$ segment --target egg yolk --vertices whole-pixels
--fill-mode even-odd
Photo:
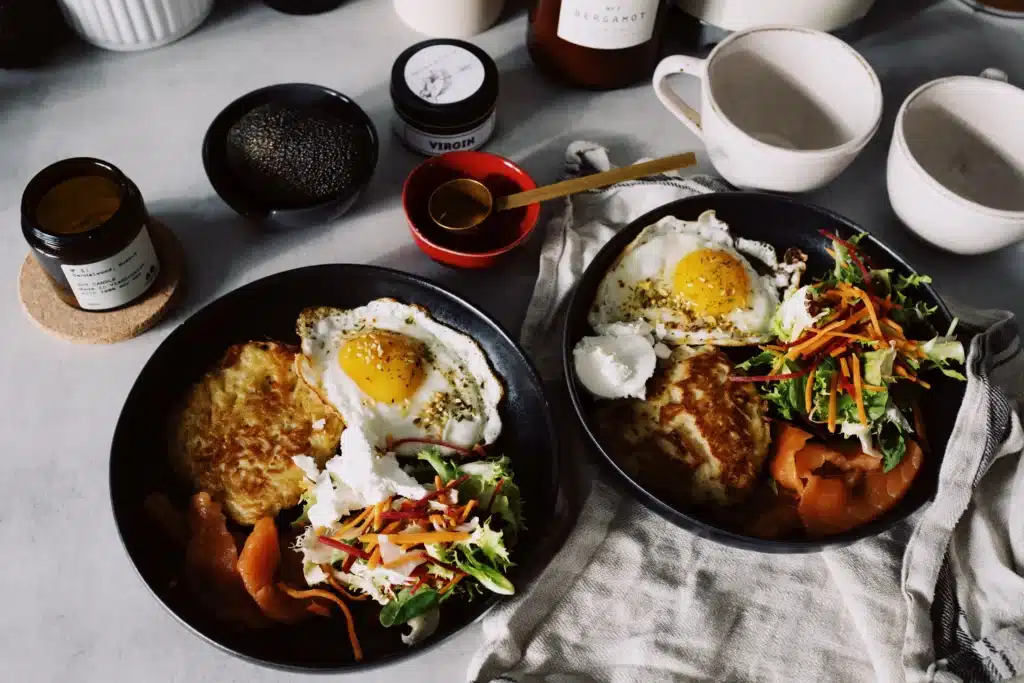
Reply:
[[[724,251],[712,249],[701,249],[690,253],[680,260],[675,269],[673,276],[673,289],[674,293],[690,302],[695,313],[705,316],[719,316],[747,306],[750,292],[750,280],[744,265],[733,255]]]
[[[424,381],[425,377],[424,363],[425,347],[419,340],[394,332],[382,330],[374,330],[351,338],[340,348],[339,363],[341,368],[367,396],[380,403],[399,403],[411,398]]]

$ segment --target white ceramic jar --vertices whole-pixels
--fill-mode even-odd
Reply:
[[[433,37],[444,38],[465,38],[479,34],[491,27],[498,19],[504,7],[505,0],[394,0],[394,9],[403,22],[417,32]]]
[[[194,30],[209,16],[215,0],[58,0],[70,26],[86,41],[101,48],[118,51],[135,51],[156,48],[180,39]]]

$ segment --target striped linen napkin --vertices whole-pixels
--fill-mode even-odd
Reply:
[[[617,492],[577,456],[588,491],[577,524],[563,548],[529,590],[490,613],[484,621],[485,644],[471,664],[468,679],[476,683],[659,683],[663,681],[827,681],[834,682],[1003,681],[1024,674],[1024,440],[1017,401],[1024,399],[1024,361],[1013,316],[1002,312],[978,312],[955,306],[960,319],[978,331],[969,350],[966,397],[944,460],[936,502],[883,535],[844,548],[808,555],[765,555],[721,546],[682,531]],[[566,410],[559,344],[567,297],[588,263],[614,232],[658,205],[693,194],[729,189],[713,178],[667,175],[574,196],[547,229],[536,287],[521,335],[562,410]],[[569,176],[611,168],[607,149],[579,141],[569,147],[565,160]],[[567,427],[567,452],[579,455],[583,445]]]

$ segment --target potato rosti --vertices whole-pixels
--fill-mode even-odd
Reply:
[[[271,516],[298,503],[305,486],[303,472],[292,461],[293,456],[310,455],[321,466],[336,452],[343,426],[340,416],[299,379],[295,370],[296,347],[274,342],[251,342],[230,347],[217,367],[209,372],[189,391],[177,422],[172,428],[171,454],[174,465],[199,490],[208,492],[223,505],[231,518],[242,524],[253,525],[262,517]]]
[[[616,444],[623,466],[635,477],[660,495],[683,504],[694,503],[732,504],[744,498],[754,485],[769,451],[771,436],[762,400],[751,385],[728,381],[734,366],[721,350],[678,347],[658,369],[649,383],[646,400],[617,401],[602,407],[601,425],[607,439]]]

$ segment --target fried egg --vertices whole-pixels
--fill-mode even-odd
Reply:
[[[307,309],[298,316],[297,331],[302,342],[302,354],[298,359],[300,376],[328,403],[338,410],[349,428],[357,427],[375,447],[384,447],[389,440],[420,438],[439,440],[465,448],[493,443],[502,431],[498,408],[504,389],[475,340],[434,320],[424,309],[389,299],[379,299],[360,307],[346,310],[323,307]],[[423,448],[422,442],[395,446],[395,453],[414,453]]]
[[[606,334],[618,324],[644,322],[652,326],[657,340],[673,344],[709,344],[731,346],[766,342],[772,338],[770,322],[780,303],[780,291],[797,287],[804,267],[802,259],[787,258],[788,263],[780,263],[773,247],[764,243],[733,237],[727,225],[717,218],[714,211],[706,211],[695,221],[684,221],[669,216],[646,228],[626,248],[602,280],[588,317],[590,325],[600,334]],[[750,259],[760,263],[766,274],[756,271]]]

